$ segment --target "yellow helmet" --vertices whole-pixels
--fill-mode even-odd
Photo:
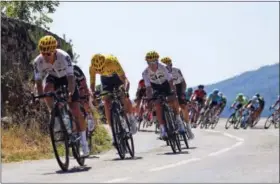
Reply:
[[[118,61],[117,57],[111,54],[109,56],[108,54],[105,58],[105,61],[108,62],[118,62]]]
[[[172,64],[172,62],[171,58],[167,57],[165,57],[161,59],[162,60],[160,61],[166,65]]]
[[[57,47],[57,40],[55,39],[56,38],[50,35],[48,35],[43,37],[39,40],[38,47],[41,53],[54,53]]]
[[[159,59],[159,54],[155,51],[151,51],[147,53],[145,59],[147,62],[151,62],[156,61]]]
[[[91,60],[91,64],[97,72],[102,72],[104,71],[105,61],[105,56],[101,54],[97,54],[93,55]]]

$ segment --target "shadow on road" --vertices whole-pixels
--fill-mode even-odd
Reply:
[[[82,172],[86,172],[90,170],[91,168],[92,167],[82,166],[80,167],[74,167],[68,170],[69,171],[64,171],[60,170],[53,172],[49,173],[45,173],[42,175],[46,175],[59,174],[68,174]]]
[[[94,155],[90,155],[87,159],[99,159],[100,157]]]
[[[185,154],[189,154],[189,152],[187,151],[180,151],[182,152],[173,153],[173,152],[159,153],[156,155],[176,155]]]
[[[155,131],[153,130],[137,130],[140,132],[151,132],[155,133]]]
[[[117,158],[105,160],[106,161],[122,161],[133,160],[131,161],[136,160],[141,160],[144,158],[142,157],[136,157],[130,158],[132,157],[127,157],[123,159],[119,158]]]

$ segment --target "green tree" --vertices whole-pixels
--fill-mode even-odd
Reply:
[[[49,28],[47,25],[53,21],[47,14],[56,12],[56,7],[58,7],[59,3],[58,1],[1,1],[1,12],[5,14],[8,17],[17,18],[26,22],[31,23],[49,30]]]

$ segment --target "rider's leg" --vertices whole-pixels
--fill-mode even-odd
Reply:
[[[56,82],[55,84],[56,81],[55,77],[53,77],[49,75],[46,79],[46,83],[44,87],[44,93],[51,92],[55,90],[55,86]],[[51,113],[52,108],[53,104],[53,98],[51,97],[45,97],[44,99],[50,113]]]
[[[160,125],[161,137],[166,137],[166,133],[165,126],[164,127],[165,123],[163,119],[162,108],[160,102],[156,100],[155,102],[155,106],[156,116],[158,121]]]
[[[76,123],[77,123],[80,125],[77,127],[77,131],[80,132],[81,138],[80,143],[81,141],[82,149],[83,151],[82,156],[88,156],[89,154],[89,149],[87,140],[86,135],[86,130],[87,126],[83,113],[81,112],[79,100],[79,94],[78,89],[76,86],[75,89],[73,96],[72,94],[72,100],[69,104],[74,118]]]

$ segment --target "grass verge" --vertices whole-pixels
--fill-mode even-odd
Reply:
[[[22,127],[12,127],[5,130],[1,128],[2,146],[2,151],[1,158],[3,163],[13,162],[17,162],[25,160],[33,160],[53,158],[54,156],[50,139],[49,135],[42,134],[39,130],[30,129],[26,129]],[[96,130],[92,138],[93,140],[93,154],[101,153],[101,152],[109,150],[111,147],[111,139],[108,133],[105,128],[101,125],[97,125]]]

